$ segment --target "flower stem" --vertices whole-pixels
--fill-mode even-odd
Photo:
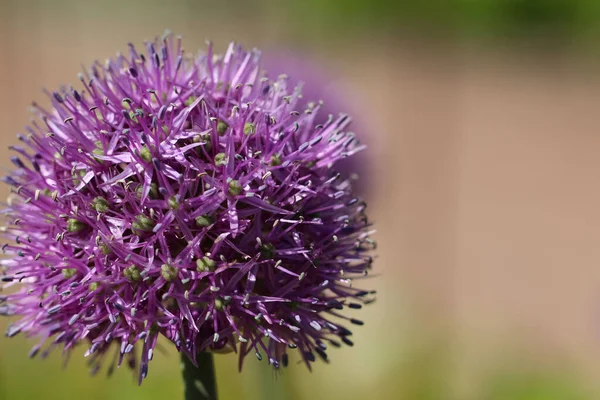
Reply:
[[[214,368],[213,355],[209,352],[201,352],[196,357],[198,367],[195,366],[186,355],[182,353],[183,377],[184,382],[185,400],[218,400],[217,393],[216,380]]]

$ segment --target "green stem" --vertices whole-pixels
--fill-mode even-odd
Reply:
[[[202,352],[195,356],[199,367],[195,367],[185,354],[181,355],[182,359],[185,400],[218,400],[217,393],[216,380],[214,368],[213,355],[209,352]]]

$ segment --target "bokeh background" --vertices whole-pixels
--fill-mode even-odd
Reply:
[[[312,375],[296,364],[275,377],[265,364],[250,360],[239,376],[234,356],[217,357],[221,399],[563,400],[600,399],[600,156],[600,68],[597,39],[600,32],[600,2],[592,0],[300,0],[134,0],[0,0],[0,159],[9,160],[7,148],[27,123],[29,102],[43,98],[41,88],[76,82],[80,66],[112,56],[130,41],[139,44],[169,29],[184,36],[187,50],[203,49],[208,38],[222,51],[231,39],[271,54],[286,50],[326,78],[327,87],[342,98],[344,106],[355,116],[357,135],[370,147],[363,156],[363,191],[378,229],[376,270],[383,275],[368,282],[379,291],[377,302],[360,312],[367,325],[355,331],[355,348],[331,352],[332,365],[317,364]],[[108,380],[101,376],[90,378],[80,349],[65,368],[58,352],[45,361],[27,359],[31,341],[0,338],[0,399],[161,399],[182,397],[178,356],[168,347],[152,361],[149,378],[140,389],[125,367]]]

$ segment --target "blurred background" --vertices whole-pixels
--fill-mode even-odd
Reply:
[[[282,51],[297,58],[298,76],[310,69],[335,104],[354,114],[356,134],[370,147],[362,156],[362,190],[379,233],[376,269],[383,276],[367,282],[379,292],[377,302],[360,312],[367,325],[355,331],[355,348],[331,352],[332,365],[317,364],[312,375],[296,364],[276,377],[265,364],[251,360],[239,376],[234,355],[217,357],[221,399],[307,399],[490,400],[583,400],[600,398],[600,161],[600,65],[599,61],[600,2],[592,0],[303,0],[168,0],[0,0],[0,157],[8,162],[7,147],[28,122],[30,101],[43,99],[42,89],[77,83],[77,73],[96,59],[105,60],[131,41],[138,45],[168,29],[184,36],[187,51],[205,48],[205,39],[212,39],[221,52],[232,39],[273,56]],[[167,345],[151,364],[150,375],[140,389],[124,367],[109,380],[101,376],[90,378],[80,349],[65,368],[58,352],[45,361],[27,359],[30,340],[1,338],[0,343],[0,399],[147,399],[178,398],[182,395],[178,355]]]

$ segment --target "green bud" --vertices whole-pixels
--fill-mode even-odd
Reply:
[[[108,211],[109,211],[110,207],[109,206],[109,202],[104,198],[99,196],[99,197],[94,198],[92,202],[92,207],[99,213],[104,213]]]
[[[226,165],[227,163],[227,159],[225,153],[219,153],[214,156],[215,165],[217,166]]]
[[[66,268],[61,270],[62,274],[65,279],[68,279],[74,276],[77,272],[78,271],[74,268]]]
[[[99,246],[100,249],[103,255],[107,255],[112,254],[112,250],[107,244],[103,243],[102,242]]]
[[[90,291],[94,291],[99,288],[99,283],[97,282],[93,282],[89,284],[89,289]]]
[[[173,196],[168,199],[168,204],[170,209],[174,210],[178,210],[180,206],[179,202],[177,200],[176,196]]]
[[[233,181],[229,182],[229,190],[228,190],[230,194],[235,196],[240,194],[241,193],[243,189],[238,180],[231,180]]]
[[[135,220],[132,224],[132,229],[136,235],[140,236],[144,233],[151,232],[155,225],[154,221],[144,215],[137,215]]]
[[[201,227],[206,227],[212,224],[213,223],[212,218],[208,215],[202,215],[195,218],[196,224]]]
[[[273,258],[273,257],[275,253],[275,248],[273,244],[269,243],[264,243],[260,248],[261,255],[265,258],[269,258],[267,259]]]
[[[193,143],[202,143],[202,147],[208,152],[212,149],[212,145],[208,136],[205,136],[195,135],[192,140],[193,140]],[[202,154],[203,152],[201,148],[197,146],[196,151],[198,154]]]
[[[72,173],[73,183],[76,186],[80,184],[81,183],[81,179],[79,178],[83,178],[86,174],[86,170],[82,169],[78,170],[77,170]]]
[[[66,228],[68,232],[73,233],[79,232],[86,228],[87,225],[83,222],[73,218],[71,218],[67,220],[67,228]]]
[[[148,197],[152,199],[157,199],[159,194],[158,187],[156,183],[151,183],[149,192]],[[137,186],[136,190],[136,194],[138,198],[142,198],[143,189],[143,185],[141,184]]]
[[[138,123],[138,121],[136,113],[133,111],[129,111],[129,116],[132,121],[136,123]]]
[[[140,281],[142,277],[140,271],[135,265],[131,265],[123,271],[123,274],[129,281],[134,282]]]
[[[151,162],[152,158],[152,155],[149,148],[145,145],[140,149],[140,156],[143,160],[147,162]]]
[[[253,123],[248,122],[246,123],[245,123],[243,131],[245,135],[250,135],[254,134],[256,129],[256,125]]]
[[[311,168],[316,164],[314,160],[313,162],[312,160],[308,162],[307,161],[306,166],[307,168]]]
[[[198,99],[197,98],[196,96],[190,96],[190,97],[186,99],[184,103],[186,105],[184,106],[189,106]]]
[[[176,279],[178,275],[178,271],[177,268],[171,265],[167,264],[163,264],[161,267],[161,275],[166,281],[170,282]]]
[[[279,154],[276,153],[271,156],[270,165],[273,166],[277,166],[281,165],[281,158]]]
[[[228,124],[221,120],[219,120],[217,124],[217,131],[219,135],[223,135],[226,131],[228,127]]]
[[[103,155],[105,154],[103,146],[101,141],[95,141],[95,148],[92,150],[92,154],[97,155]]]
[[[224,305],[224,303],[222,299],[218,298],[217,297],[214,301],[214,308],[219,311],[223,309]]]
[[[216,264],[216,262],[210,258],[206,256],[205,256],[200,259],[196,259],[197,271],[199,272],[214,271]]]

